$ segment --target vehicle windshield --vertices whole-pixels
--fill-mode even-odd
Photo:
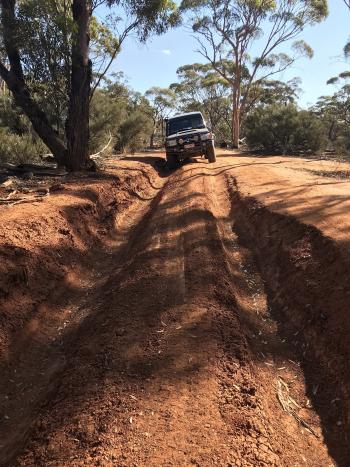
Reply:
[[[168,121],[167,130],[167,136],[183,131],[201,128],[205,128],[204,120],[201,114],[192,114],[194,115],[189,115],[181,117],[173,118]]]

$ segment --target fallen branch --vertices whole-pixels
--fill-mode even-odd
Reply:
[[[54,169],[54,168],[35,166],[31,167],[27,166],[28,167],[20,167],[12,168],[7,170],[7,174],[12,175],[19,176],[31,173],[36,176],[60,177],[67,175],[67,172]]]
[[[10,206],[23,203],[27,203],[41,201],[46,197],[46,195],[43,195],[39,196],[24,197],[10,198],[0,198],[0,205],[3,205]]]
[[[110,145],[113,139],[113,136],[109,132],[110,138],[107,144],[98,152],[94,154],[90,155],[90,158],[94,159],[95,158],[99,158],[101,153],[103,153]]]
[[[109,135],[109,140],[108,142],[101,150],[94,154],[91,154],[89,157],[93,159],[95,158],[99,158],[101,153],[103,153],[110,145],[113,139],[113,137],[110,132]],[[45,155],[39,156],[42,158],[53,157],[53,154],[49,153],[47,154],[43,154]]]
[[[2,183],[1,182],[1,187],[6,188],[10,187],[13,183],[13,180],[9,179],[7,180]]]
[[[10,204],[7,204],[7,206],[11,206],[19,204],[35,202],[42,202],[44,197],[37,197],[33,199],[22,199]]]

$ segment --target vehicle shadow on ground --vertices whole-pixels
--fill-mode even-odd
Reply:
[[[123,161],[131,161],[145,163],[150,165],[157,171],[158,175],[162,178],[169,177],[173,172],[167,165],[165,157],[148,155],[146,156],[140,156],[134,155],[132,156],[126,156],[120,159]]]

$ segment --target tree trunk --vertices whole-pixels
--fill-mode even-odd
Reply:
[[[63,166],[65,162],[66,150],[64,143],[50,124],[45,114],[31,97],[30,92],[25,82],[19,53],[16,43],[16,37],[15,0],[1,0],[1,21],[4,45],[10,66],[9,71],[4,64],[0,63],[0,75],[13,95],[16,104],[21,108],[32,124],[35,131],[52,152],[58,164]]]
[[[335,128],[336,130],[336,122],[337,121],[333,120],[330,127],[328,134],[328,139],[333,142],[336,140],[336,133]]]
[[[91,7],[87,0],[73,0],[72,8],[73,18],[76,24],[76,31],[72,47],[72,61],[71,80],[70,99],[68,117],[66,124],[67,148],[68,149],[66,166],[69,170],[76,171],[95,168],[94,164],[89,157],[89,121],[90,93],[92,70],[91,62],[89,59],[89,25],[91,14]]]
[[[233,147],[238,149],[239,148],[240,130],[240,117],[239,108],[238,110],[234,104],[234,106],[232,116],[232,141]]]
[[[156,119],[153,119],[153,127],[152,132],[150,138],[150,148],[154,149],[154,141],[157,127],[157,123]]]
[[[150,137],[150,148],[153,149],[154,149],[154,142],[155,132],[153,131]]]
[[[162,115],[161,120],[161,135],[162,141],[163,141],[165,137],[164,130],[164,118]]]
[[[237,149],[239,148],[240,130],[241,121],[240,120],[241,93],[241,65],[238,54],[237,50],[234,51],[235,63],[235,80],[233,92],[233,102],[232,125],[232,141],[233,147]]]

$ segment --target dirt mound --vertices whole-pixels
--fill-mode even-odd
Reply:
[[[69,282],[68,273],[72,268],[83,267],[92,248],[98,248],[111,241],[114,229],[121,214],[124,214],[134,201],[143,197],[148,197],[155,191],[150,184],[150,177],[155,178],[155,172],[147,165],[148,172],[139,170],[97,175],[83,178],[79,181],[66,179],[60,192],[51,196],[44,206],[35,203],[28,206],[0,210],[1,225],[0,230],[0,347],[2,355],[6,354],[6,349],[14,333],[23,328],[24,324],[30,320],[37,311],[37,304],[48,298],[60,282],[66,279],[67,294],[72,286]]]
[[[234,227],[238,234],[241,242],[253,251],[265,284],[269,305],[278,324],[281,335],[294,347],[306,378],[307,395],[318,414],[324,427],[323,433],[331,453],[340,465],[347,465],[350,455],[348,439],[350,434],[350,421],[348,415],[350,411],[350,373],[348,359],[350,352],[350,323],[349,316],[350,284],[350,255],[344,248],[332,240],[322,235],[320,231],[309,225],[299,223],[294,217],[282,215],[272,211],[257,202],[254,198],[242,197],[233,178],[229,182],[235,220]]]
[[[39,204],[30,204],[3,209],[0,213],[1,220],[0,233],[0,342],[2,383],[1,392],[5,397],[0,404],[0,434],[9,433],[14,426],[14,435],[3,448],[2,463],[8,456],[12,457],[29,425],[38,405],[52,389],[51,384],[54,375],[64,367],[65,356],[61,349],[64,330],[83,317],[82,303],[96,277],[88,277],[96,262],[106,260],[105,250],[117,245],[120,240],[119,224],[140,204],[154,195],[158,189],[153,182],[158,178],[156,170],[148,164],[124,164],[120,161],[120,169],[86,177],[61,179],[62,188]]]

